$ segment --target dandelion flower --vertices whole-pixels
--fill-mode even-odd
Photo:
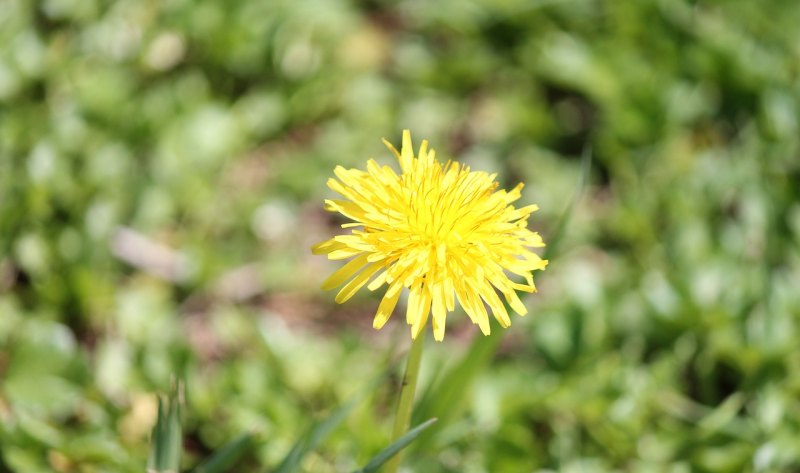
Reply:
[[[496,174],[472,171],[468,166],[449,160],[444,166],[435,159],[435,151],[423,140],[415,157],[409,130],[404,130],[400,153],[384,139],[385,144],[397,157],[402,172],[399,176],[390,166],[380,166],[373,160],[367,161],[367,170],[335,168],[334,173],[338,179],[329,178],[327,185],[345,199],[324,201],[326,210],[340,213],[352,221],[341,226],[351,229],[350,234],[337,236],[312,247],[314,254],[326,254],[330,260],[350,260],[323,282],[322,288],[328,290],[344,284],[334,300],[342,304],[366,284],[371,292],[388,285],[372,324],[379,330],[390,318],[404,287],[409,290],[406,317],[414,339],[424,328],[431,312],[434,337],[440,342],[444,336],[446,315],[455,310],[457,300],[471,320],[487,336],[490,332],[487,306],[502,327],[509,327],[509,314],[498,294],[503,295],[509,307],[522,316],[528,312],[515,291],[536,292],[532,271],[544,269],[547,263],[530,249],[545,246],[540,235],[527,229],[529,215],[539,208],[535,205],[516,208],[511,204],[521,197],[522,183],[510,191],[497,190]],[[513,282],[508,273],[521,277],[525,283]]]

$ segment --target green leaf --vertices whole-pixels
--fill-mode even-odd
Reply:
[[[179,471],[182,446],[181,414],[182,408],[182,385],[179,381],[168,397],[159,396],[157,421],[152,432],[151,443],[152,443],[147,466],[148,472],[161,473],[175,473]]]
[[[219,449],[209,458],[195,469],[193,473],[220,473],[230,471],[237,460],[253,446],[254,435],[251,433],[245,433],[230,442]]]
[[[415,427],[380,452],[365,466],[353,473],[370,473],[377,472],[380,467],[400,451],[412,442],[425,430],[434,424],[438,419],[432,418]]]

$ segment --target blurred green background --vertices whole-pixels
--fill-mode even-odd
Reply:
[[[0,21],[0,472],[138,472],[145,467],[158,393],[168,392],[173,375],[186,381],[185,468],[243,432],[254,431],[259,439],[234,471],[270,471],[311,423],[367,390],[383,373],[391,373],[301,465],[308,472],[350,471],[387,445],[408,331],[400,316],[378,333],[370,328],[378,297],[368,292],[340,307],[317,286],[338,264],[310,255],[309,246],[330,236],[341,222],[321,209],[333,166],[363,167],[369,157],[390,161],[380,137],[398,143],[402,128],[430,141],[440,154],[498,174],[503,186],[527,182],[522,201],[542,206],[530,224],[552,243],[551,265],[536,277],[540,292],[525,299],[531,313],[484,339],[460,312],[450,316],[446,340],[427,347],[416,420],[439,416],[436,429],[410,447],[405,465],[415,472],[800,472],[800,133],[800,3],[787,1],[414,0],[349,2],[342,0],[42,0],[2,0]]]

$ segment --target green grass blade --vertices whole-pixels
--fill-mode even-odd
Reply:
[[[367,394],[373,392],[376,387],[388,377],[388,373],[383,373],[367,385],[362,392],[357,395],[351,400],[333,412],[326,418],[320,422],[313,424],[309,431],[298,440],[274,472],[275,473],[289,473],[295,470],[305,455],[319,446],[332,431],[342,423],[347,416],[361,401]]]
[[[581,165],[581,169],[575,191],[566,208],[562,213],[549,241],[547,241],[543,257],[546,259],[552,258],[557,254],[557,250],[566,232],[566,229],[571,219],[576,205],[582,196],[589,178],[592,161],[592,149],[588,147],[582,151]]]
[[[180,460],[182,448],[182,432],[181,421],[182,399],[182,386],[179,382],[167,398],[159,396],[158,403],[158,417],[151,436],[151,448],[146,471],[156,473],[178,473],[180,466]]]
[[[492,358],[502,337],[496,335],[486,337],[479,335],[475,338],[467,352],[458,363],[441,376],[435,386],[426,392],[415,410],[413,419],[418,422],[425,418],[436,417],[445,422],[458,412],[461,407],[464,396],[476,375],[482,371]]]
[[[252,448],[255,436],[251,433],[245,433],[233,440],[216,451],[213,455],[200,465],[194,469],[194,473],[221,473],[231,471],[231,468],[239,458]]]
[[[380,467],[400,451],[412,442],[424,431],[434,424],[438,419],[432,418],[415,427],[409,431],[387,447],[381,451],[364,467],[353,473],[372,473],[377,472]]]
[[[307,453],[317,448],[332,431],[341,424],[353,408],[356,407],[361,399],[360,395],[336,410],[321,422],[317,423],[309,430],[307,434],[298,439],[292,448],[276,470],[275,473],[289,473],[294,471]]]

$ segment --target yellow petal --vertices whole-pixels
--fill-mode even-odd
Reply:
[[[444,285],[440,284],[434,286],[434,294],[432,300],[432,309],[434,337],[437,341],[442,341],[444,336],[445,328],[446,312],[445,292]]]
[[[390,142],[384,138],[382,141],[387,148],[400,160],[401,155],[400,154],[396,148]]]
[[[410,131],[406,129],[407,130],[403,130],[402,137],[402,143],[400,155],[400,160],[401,168],[404,172],[408,172],[412,169],[412,164],[414,160],[413,147],[411,139]]]
[[[367,286],[370,291],[374,291],[387,282],[388,272],[389,271],[385,271],[380,274]]]
[[[363,253],[363,250],[347,247],[346,245],[342,245],[341,249],[337,249],[328,253],[328,259],[333,260],[340,260],[349,258]]]
[[[451,312],[455,310],[455,290],[452,278],[448,277],[444,279],[444,294],[446,306],[447,310]]]
[[[506,309],[492,287],[487,284],[481,289],[481,296],[490,307],[495,318],[500,324],[502,327],[506,328],[510,326],[511,322]]]
[[[539,210],[539,206],[535,204],[534,204],[516,209],[508,213],[508,214],[504,217],[511,221],[517,220],[524,217],[528,216],[530,214]]]
[[[532,282],[530,285],[525,285],[512,282],[511,284],[510,282],[511,287],[518,290],[529,293],[533,293],[537,291],[535,286]]]
[[[321,286],[323,290],[330,290],[343,284],[367,264],[367,254],[362,254],[352,260],[336,271],[323,282]]]
[[[420,297],[420,287],[409,287],[409,293],[407,302],[406,319],[406,324],[411,325],[415,324],[417,313],[418,300]]]
[[[420,333],[425,328],[425,324],[428,320],[428,317],[431,312],[431,295],[427,293],[423,293],[420,309],[420,317],[418,321],[417,319],[417,324],[411,327],[411,339],[415,341]]]
[[[363,251],[374,251],[374,246],[366,242],[361,236],[356,234],[358,232],[353,230],[353,234],[349,235],[340,235],[333,238],[337,241],[344,244],[348,247],[353,249],[357,249]]]
[[[467,296],[470,300],[471,306],[474,313],[475,319],[479,327],[484,335],[489,335],[491,330],[487,311],[481,299],[477,294],[477,290],[473,287],[470,287]]]
[[[417,158],[422,160],[427,161],[428,140],[423,140],[420,145]]]
[[[346,248],[346,245],[335,241],[334,239],[330,239],[316,244],[311,247],[312,254],[318,255],[322,254],[326,254],[334,250]]]
[[[375,262],[367,267],[340,290],[335,299],[336,302],[341,304],[351,298],[370,278],[373,275],[383,266]]]
[[[521,316],[527,315],[527,309],[521,301],[514,290],[511,289],[503,292],[506,300],[511,308]]]
[[[415,321],[411,329],[412,339],[416,339],[416,338],[424,327],[430,313],[431,299],[430,293],[426,288],[422,288],[418,297],[416,307],[413,308],[409,307],[409,310],[413,310],[415,314],[412,316]]]
[[[402,287],[400,284],[393,284],[386,292],[379,306],[373,321],[373,326],[376,330],[382,328],[389,319],[398,301]]]

